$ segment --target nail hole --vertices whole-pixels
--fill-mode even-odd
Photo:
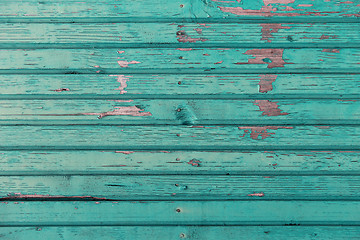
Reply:
[[[181,209],[177,208],[176,211],[176,212],[180,213],[178,212],[181,212]]]

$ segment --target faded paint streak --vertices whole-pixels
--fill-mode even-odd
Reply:
[[[272,82],[273,83],[277,79],[278,75],[274,75],[266,74],[264,75],[258,75],[260,76],[260,80],[258,84],[259,86],[259,92],[264,93],[266,93],[273,90]]]
[[[283,53],[284,49],[251,49],[253,50],[248,50],[243,54],[251,55],[256,58],[252,58],[248,59],[248,62],[240,62],[234,63],[239,65],[244,64],[268,64],[267,68],[284,67],[285,64],[294,64],[292,63],[288,63],[284,61],[283,57]]]
[[[272,132],[268,132],[268,130],[288,129],[293,129],[293,127],[281,126],[269,126],[257,127],[249,126],[246,126],[242,127],[238,127],[239,130],[244,130],[244,134],[241,136],[239,137],[245,137],[248,132],[251,131],[250,133],[250,137],[255,140],[259,140],[258,137],[261,136],[261,139],[265,139],[270,136],[276,134]]]
[[[276,33],[281,29],[289,29],[292,27],[286,26],[282,26],[282,24],[274,23],[270,24],[260,24],[262,28],[261,30],[262,36],[261,40],[265,40],[270,43],[272,41],[271,38],[275,38],[271,35],[274,33]]]
[[[114,106],[115,110],[102,113],[83,113],[83,115],[98,115],[99,120],[100,119],[103,118],[107,116],[147,116],[151,116],[153,115],[149,112],[140,112],[145,110],[141,109],[136,106],[125,106],[123,107],[115,107]]]
[[[259,107],[259,111],[262,111],[262,115],[269,116],[276,116],[283,115],[287,115],[290,113],[282,112],[282,111],[279,107],[278,102],[272,102],[268,100],[255,100],[253,104]]]
[[[120,66],[123,67],[128,67],[129,64],[137,64],[142,62],[134,61],[129,61],[131,62],[125,61],[117,61]]]

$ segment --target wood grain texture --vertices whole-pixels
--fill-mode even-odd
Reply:
[[[60,75],[18,75],[0,75],[0,99],[6,99],[39,98],[43,99],[52,98],[72,99],[76,98],[103,99],[124,99],[153,98],[157,99],[170,98],[193,98],[219,98],[262,99],[285,98],[289,99],[300,98],[310,99],[315,98],[334,98],[341,99],[345,98],[354,99],[359,98],[360,78],[358,74],[353,75],[345,74],[341,75],[327,74],[211,74],[182,74],[157,74],[97,75],[80,75],[76,74]]]
[[[22,124],[32,124],[31,120],[35,121],[44,120],[37,124],[45,125],[68,124],[109,124],[113,125],[128,124],[152,124],[156,125],[163,124],[183,124],[187,125],[208,124],[229,124],[233,125],[246,124],[323,124],[360,124],[360,100],[306,100],[302,99],[298,100],[165,100],[144,100],[22,100],[0,101],[0,124],[21,124],[20,120],[26,120]],[[16,120],[11,122],[8,120]]]
[[[257,225],[261,224],[270,225],[317,225],[321,224],[332,225],[358,225],[360,221],[359,206],[359,201],[174,201],[139,201],[101,202],[91,201],[83,202],[79,201],[69,202],[33,202],[0,202],[0,212],[5,213],[0,222],[0,226],[95,226],[118,225],[189,225]]]
[[[267,47],[294,47],[298,46],[303,48],[316,47],[333,48],[358,47],[360,42],[359,23],[352,23],[345,25],[337,23],[235,23],[178,23],[110,23],[96,24],[92,23],[84,24],[4,24],[0,25],[0,48],[72,48],[131,47],[135,48],[142,47],[184,47],[188,48],[204,46],[217,47]]]
[[[60,17],[74,18],[75,17],[109,17],[132,18],[147,18],[148,22],[152,18],[171,18],[189,18],[193,19],[202,18],[224,18],[228,19],[245,18],[245,19],[273,17],[322,17],[355,18],[359,17],[359,8],[357,0],[352,2],[348,1],[341,2],[332,0],[331,1],[293,0],[288,1],[278,0],[271,1],[261,0],[250,0],[236,1],[190,0],[174,1],[158,0],[150,2],[145,0],[130,1],[102,0],[98,0],[74,1],[70,0],[62,1],[58,0],[49,2],[43,1],[41,2],[33,0],[22,0],[21,6],[10,0],[4,0],[0,14],[9,19],[13,18]]]
[[[288,175],[292,176],[331,175],[357,175],[360,171],[360,151],[306,151],[302,150],[294,151],[223,151],[219,152],[171,151],[50,151],[45,150],[41,151],[0,151],[1,176],[24,176],[28,175],[37,176],[56,175],[60,176],[67,175],[137,175],[165,175],[169,174],[190,175],[216,175],[223,174],[250,176],[267,176]]]
[[[48,200],[70,200],[74,199],[123,201],[124,200],[192,200],[196,201],[211,200],[323,200],[360,200],[360,194],[358,190],[360,183],[360,176],[351,176],[347,175],[338,176],[212,176],[186,176],[174,175],[158,176],[154,175],[150,176],[38,176],[10,176],[0,177],[0,201]]]
[[[140,150],[252,150],[258,149],[263,150],[301,149],[308,150],[360,150],[359,140],[360,126],[176,126],[154,126],[147,126],[2,126],[0,132],[2,136],[0,150],[28,150],[67,149],[80,150],[84,149],[129,151]]]
[[[83,70],[87,72],[104,74],[108,72],[116,74],[127,73],[132,73],[131,70],[141,70],[145,73],[186,73],[188,70],[206,74],[206,71],[219,70],[228,73],[252,73],[283,72],[287,74],[286,70],[300,73],[315,72],[336,72],[343,71],[357,73],[360,69],[360,49],[320,49],[316,48],[302,49],[271,49],[205,48],[194,48],[190,51],[184,51],[180,49],[162,49],[158,48],[148,49],[118,49],[58,49],[14,50],[10,49],[0,50],[0,60],[4,63],[0,66],[0,70],[9,70],[13,73],[21,73],[21,68],[29,73],[38,73],[42,70],[52,69],[70,73]],[[7,71],[0,71],[0,73],[7,73]]]
[[[274,239],[285,240],[291,239],[302,240],[322,239],[341,240],[346,236],[346,239],[358,239],[360,232],[358,227],[346,226],[275,226],[165,226],[114,226],[110,227],[106,226],[100,227],[45,227],[40,226],[36,227],[0,227],[0,237],[5,240],[13,240],[14,238],[20,240],[55,239],[53,240],[68,239],[79,240],[91,238],[99,239],[103,238],[111,240],[141,240],[149,238],[163,240],[179,240],[183,239],[196,240],[217,240],[220,238],[230,239],[234,237],[238,239],[270,240]]]

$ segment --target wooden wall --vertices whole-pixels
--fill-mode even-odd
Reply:
[[[107,239],[127,240],[146,239],[220,239],[359,239],[360,227],[360,1],[316,0],[113,0],[1,0],[0,13],[0,238],[9,240],[56,239]]]

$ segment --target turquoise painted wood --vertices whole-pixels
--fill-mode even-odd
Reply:
[[[269,17],[282,17],[292,19],[296,17],[302,17],[306,22],[309,18],[335,18],[339,21],[343,18],[359,18],[359,10],[358,1],[341,1],[331,0],[327,1],[323,0],[319,1],[307,0],[253,0],[231,1],[195,0],[176,0],[172,1],[162,0],[149,1],[145,0],[126,1],[108,0],[85,0],[81,1],[65,0],[42,1],[28,0],[22,0],[20,5],[10,0],[2,0],[2,7],[0,12],[5,22],[17,20],[30,21],[27,19],[41,20],[46,17],[47,22],[56,22],[57,18],[64,18],[71,22],[73,18],[104,17],[113,17],[128,21],[133,18],[148,22],[160,19],[169,18],[182,19],[186,18],[190,20],[201,18],[225,18],[225,20],[243,18],[251,20],[255,18],[266,19]]]
[[[278,226],[285,225],[318,225],[323,224],[331,226],[344,225],[359,225],[360,219],[359,208],[359,201],[269,201],[259,200],[257,201],[149,201],[53,201],[38,202],[28,201],[4,202],[0,204],[0,211],[5,214],[0,223],[1,226],[79,226],[150,225],[154,226],[201,225],[209,226],[224,225],[273,225]]]
[[[21,228],[15,227],[6,227],[0,228],[0,237],[7,240],[14,239],[24,240],[51,239],[71,239],[78,240],[91,237],[97,239],[109,239],[114,240],[118,239],[131,240],[140,240],[149,238],[175,240],[188,239],[195,240],[202,239],[217,240],[220,238],[230,239],[234,237],[241,239],[269,240],[276,239],[285,240],[289,239],[306,240],[311,240],[315,238],[324,239],[329,239],[342,240],[346,235],[346,239],[357,239],[360,233],[358,227],[348,226],[304,226],[300,227],[294,226],[205,226],[168,226],[164,227],[154,226],[130,226],[74,227],[69,226],[67,227],[25,227]]]
[[[188,175],[223,175],[228,174],[238,176],[289,176],[352,175],[358,175],[360,171],[359,151],[307,151],[303,150],[271,151],[186,151],[51,151],[43,149],[38,151],[0,151],[1,176],[47,176],[78,175],[163,175],[171,174]]]
[[[121,74],[98,75],[84,74],[70,74],[62,75],[56,74],[48,75],[44,74],[38,75],[34,74],[20,75],[0,75],[0,99],[86,99],[157,99],[214,99],[266,99],[315,99],[359,99],[360,75],[356,74],[321,74],[204,74]]]
[[[107,23],[97,24],[93,23],[57,24],[27,24],[23,23],[3,24],[0,29],[0,47],[5,48],[75,48],[129,47],[137,47],[141,46],[148,47],[165,47],[176,46],[180,44],[187,48],[203,46],[212,47],[259,47],[300,47],[304,48],[315,47],[331,48],[336,47],[358,47],[360,42],[359,23],[352,23],[345,25],[338,23],[242,23],[190,23],[175,22],[171,23]]]
[[[0,12],[0,239],[15,239],[160,239],[359,239],[360,231],[360,113],[360,1],[314,0],[160,0],[150,1],[86,0],[2,1]]]
[[[114,75],[118,74],[147,73],[220,73],[295,73],[360,73],[360,49],[325,49],[319,48],[255,49],[233,48],[194,48],[190,51],[185,51],[181,48],[167,48],[135,49],[116,48],[112,49],[26,49],[20,50],[6,49],[0,50],[0,59],[3,63],[0,67],[0,73],[37,73],[50,71],[56,73],[79,74],[83,73],[106,74]]]

